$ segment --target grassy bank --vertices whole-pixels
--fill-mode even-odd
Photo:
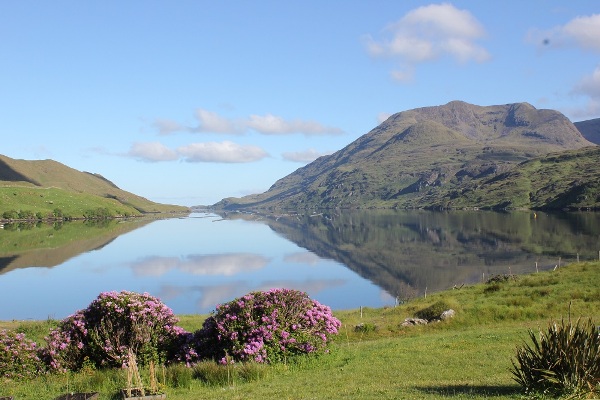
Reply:
[[[590,317],[598,324],[600,320],[600,262],[573,264],[556,270],[513,278],[501,279],[494,283],[480,284],[426,296],[392,308],[337,311],[336,315],[342,322],[340,333],[332,345],[330,354],[294,360],[287,363],[263,367],[238,365],[226,367],[213,366],[212,378],[198,379],[199,370],[185,372],[170,366],[165,372],[167,399],[256,399],[271,398],[304,399],[338,398],[367,399],[377,398],[386,399],[518,399],[523,398],[520,388],[511,378],[510,367],[516,346],[526,341],[528,329],[545,328],[550,320],[586,318]],[[75,374],[48,376],[25,382],[3,380],[0,385],[0,396],[12,395],[17,399],[50,399],[71,391],[99,391],[104,399],[119,398],[118,391],[125,383],[125,371],[85,371]],[[401,327],[403,320],[435,303],[442,303],[458,311],[452,320],[416,327]],[[0,327],[15,329],[26,333],[28,337],[39,341],[56,321],[24,322],[0,322]],[[181,317],[180,326],[192,332],[201,326],[204,316],[188,315]]]
[[[139,216],[146,213],[180,213],[189,212],[188,207],[155,203],[141,197],[130,194],[126,197],[119,197],[120,192],[113,195],[109,193],[102,195],[80,191],[67,190],[57,187],[15,186],[1,186],[0,191],[0,220],[5,219],[2,214],[14,211],[29,212],[34,216],[38,215],[45,219],[51,216],[58,216],[66,218],[81,219],[85,216],[95,213],[101,210],[110,216]]]

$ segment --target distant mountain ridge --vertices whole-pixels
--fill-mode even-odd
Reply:
[[[596,144],[600,144],[600,118],[591,119],[591,120],[576,122],[574,124],[576,127],[582,134],[586,139]]]
[[[595,145],[586,139],[570,120],[561,113],[553,110],[539,110],[527,103],[486,106],[478,106],[459,101],[453,101],[442,106],[424,107],[397,113],[369,132],[335,153],[320,158],[274,183],[267,192],[240,198],[227,198],[216,204],[216,208],[230,209],[241,208],[303,209],[312,208],[391,208],[454,207],[443,199],[468,184],[492,178],[513,168],[519,163],[551,153],[584,148]],[[477,197],[472,203],[464,206],[479,207]]]
[[[44,215],[50,210],[58,208],[65,210],[80,210],[87,206],[91,209],[104,208],[116,210],[120,210],[129,215],[160,212],[185,211],[187,207],[168,205],[153,202],[145,198],[118,188],[114,183],[100,175],[76,170],[53,160],[20,160],[0,155],[0,214],[11,209],[26,209],[34,212],[40,212]]]

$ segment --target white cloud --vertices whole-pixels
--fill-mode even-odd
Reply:
[[[146,143],[137,142],[132,145],[127,155],[142,161],[150,162],[169,161],[177,160],[179,156],[175,151],[158,142],[144,142]]]
[[[481,62],[487,61],[490,57],[486,49],[475,42],[485,36],[485,29],[468,10],[459,10],[449,3],[426,5],[409,12],[398,21],[388,27],[385,31],[390,33],[391,37],[377,41],[370,36],[365,37],[365,42],[368,53],[376,57],[387,57],[399,60],[402,69],[397,69],[392,72],[393,78],[400,81],[407,81],[412,79],[414,67],[417,64],[434,60],[447,55],[463,63],[470,61]]]
[[[589,16],[583,16],[572,19],[564,25],[554,27],[547,30],[533,29],[529,31],[526,38],[531,43],[540,46],[553,48],[570,47],[579,47],[583,49],[600,52],[600,14],[594,14]]]
[[[188,145],[181,146],[174,150],[158,142],[135,142],[125,156],[134,158],[140,161],[149,162],[174,161],[182,158],[188,162],[242,163],[245,163],[258,161],[269,156],[267,152],[258,146],[248,145],[242,145],[229,141],[217,142],[192,143]]]
[[[575,88],[574,91],[577,93],[584,94],[593,98],[600,100],[600,66],[595,69],[591,75],[585,76]]]
[[[202,109],[196,109],[195,115],[199,122],[199,126],[191,129],[192,132],[207,132],[212,133],[235,134],[240,134],[244,132],[244,127],[239,125],[235,120],[229,119],[218,114],[217,113]]]
[[[239,135],[243,134],[250,130],[263,134],[268,135],[302,134],[306,136],[327,135],[339,135],[344,133],[343,129],[324,125],[316,121],[299,119],[289,120],[268,113],[264,116],[251,114],[248,118],[228,118],[217,113],[203,109],[196,109],[195,116],[198,121],[198,126],[194,127],[188,127],[175,121],[167,119],[156,119],[152,124],[160,135],[168,135],[176,132],[209,133]]]
[[[585,107],[577,110],[573,110],[571,113],[574,117],[583,119],[588,118],[596,118],[600,113],[600,65],[593,72],[593,73],[582,78],[580,82],[576,85],[572,91],[573,94],[578,95],[587,96],[589,99]]]
[[[564,34],[572,38],[581,47],[595,51],[600,51],[600,14],[594,14],[594,15],[576,18],[567,23],[562,30]]]
[[[286,152],[282,153],[282,157],[287,161],[307,163],[311,162],[322,156],[330,154],[331,153],[323,153],[311,148],[307,150],[303,151],[295,152]]]
[[[167,119],[156,119],[153,123],[154,128],[157,129],[160,135],[168,135],[177,132],[184,131],[189,129],[175,121]]]
[[[537,46],[550,49],[569,48],[573,48],[600,53],[600,14],[593,14],[588,16],[580,16],[570,20],[566,24],[557,26],[547,30],[533,29],[529,31],[526,40]],[[600,67],[597,67],[592,73],[583,77],[571,90],[571,94],[587,97],[587,104],[580,108],[570,110],[569,114],[577,119],[594,118],[600,114]]]
[[[340,128],[328,127],[314,121],[306,120],[286,120],[281,117],[275,116],[271,114],[266,114],[265,116],[251,115],[246,122],[246,127],[263,134],[272,135],[279,135],[296,133],[300,133],[307,136],[320,135],[335,135],[344,133]]]
[[[177,148],[177,152],[184,157],[186,162],[207,162],[230,163],[244,163],[258,161],[269,155],[260,147],[249,145],[241,145],[228,141],[214,142],[194,143]]]

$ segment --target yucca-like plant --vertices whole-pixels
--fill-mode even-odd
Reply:
[[[600,393],[600,335],[596,326],[591,319],[581,324],[579,320],[574,324],[564,321],[560,323],[554,322],[549,325],[547,332],[528,330],[532,345],[526,343],[521,347],[517,347],[516,360],[512,360],[512,369],[513,379],[523,387],[528,394],[535,392],[556,395],[590,393]]]

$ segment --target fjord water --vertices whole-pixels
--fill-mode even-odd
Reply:
[[[422,211],[341,211],[277,215],[241,213],[216,214],[198,213],[183,218],[110,221],[99,224],[72,222],[59,225],[6,225],[0,235],[0,320],[63,318],[86,306],[101,292],[126,290],[149,293],[158,297],[178,314],[208,313],[217,305],[256,290],[283,287],[305,291],[313,298],[336,309],[390,306],[413,297],[481,281],[497,274],[519,274],[554,268],[577,260],[598,259],[600,248],[600,213],[487,212],[475,211],[436,212]]]

